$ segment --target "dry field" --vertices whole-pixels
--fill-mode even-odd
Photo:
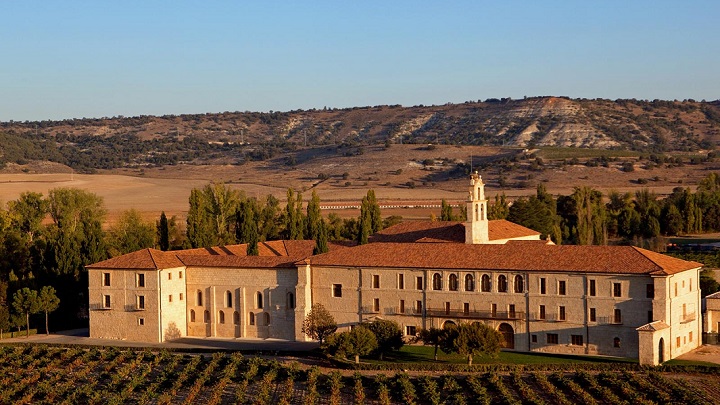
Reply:
[[[32,164],[23,168],[11,165],[0,172],[0,202],[16,199],[22,192],[31,191],[47,194],[49,190],[58,187],[76,187],[90,191],[103,197],[111,219],[122,210],[136,208],[149,217],[155,217],[163,210],[169,215],[185,216],[190,189],[201,187],[211,181],[224,181],[232,188],[242,190],[247,196],[262,197],[270,193],[283,200],[288,187],[303,191],[306,201],[311,190],[316,190],[324,206],[358,204],[368,189],[374,189],[382,205],[438,205],[443,198],[452,202],[462,202],[466,194],[467,180],[462,176],[447,176],[458,162],[469,162],[472,155],[474,164],[491,163],[481,174],[487,184],[487,193],[490,198],[503,191],[511,198],[534,193],[535,186],[542,182],[552,194],[570,194],[574,186],[590,185],[604,192],[611,190],[630,191],[645,187],[661,195],[670,193],[675,186],[694,187],[698,181],[717,168],[711,164],[644,170],[638,163],[634,172],[622,172],[619,167],[622,162],[633,158],[623,157],[609,167],[563,166],[533,172],[523,168],[504,174],[509,186],[502,190],[498,185],[498,171],[492,162],[504,156],[509,157],[518,153],[518,149],[485,147],[439,145],[432,149],[417,145],[394,145],[390,148],[367,147],[362,155],[349,157],[338,156],[332,147],[313,149],[298,153],[296,164],[290,167],[280,158],[238,166],[228,165],[183,165],[138,169],[125,169],[91,175],[73,174],[68,167],[46,164]],[[407,218],[428,218],[432,213],[439,214],[439,208],[386,208],[383,215],[400,215]],[[336,210],[342,216],[357,215],[357,210]],[[435,160],[435,165],[426,167],[421,163],[429,159]],[[644,186],[636,182],[639,178],[650,179]],[[523,181],[526,188],[516,187]]]

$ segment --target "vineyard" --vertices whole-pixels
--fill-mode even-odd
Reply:
[[[238,353],[217,353],[210,355],[185,354],[136,350],[69,348],[20,346],[0,346],[0,403],[27,404],[126,404],[384,404],[697,404],[716,403],[720,397],[720,376],[715,373],[698,374],[681,372],[671,373],[628,367],[613,369],[611,365],[600,371],[587,369],[579,365],[556,367],[515,367],[508,370],[458,374],[399,373],[355,372],[348,370],[321,371],[318,367],[301,366],[298,362],[281,362],[255,357],[245,357]]]

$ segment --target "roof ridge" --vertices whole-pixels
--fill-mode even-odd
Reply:
[[[638,246],[631,246],[633,249],[647,260],[654,264],[659,270],[659,271],[666,272],[666,269],[646,254],[645,252],[656,253],[645,249],[637,247]]]
[[[155,249],[147,248],[146,248],[156,270],[157,268],[158,270],[158,265],[154,257],[152,250],[154,250]]]

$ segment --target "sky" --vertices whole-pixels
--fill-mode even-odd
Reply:
[[[4,0],[0,2],[0,121],[10,121],[240,111],[283,111],[314,108],[401,104],[405,106],[453,103],[491,98],[553,95],[577,98],[697,99],[720,99],[720,1],[611,0],[597,1],[421,1],[169,1],[16,1]]]

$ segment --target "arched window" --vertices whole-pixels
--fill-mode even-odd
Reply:
[[[256,306],[258,309],[262,309],[263,307],[263,297],[262,292],[257,292],[256,295]]]
[[[240,316],[238,311],[235,311],[233,315],[233,322],[235,325],[239,325],[240,323]]]
[[[191,309],[190,312],[190,322],[195,322],[195,311]]]
[[[224,324],[225,322],[225,315],[223,311],[221,309],[219,312],[219,322],[220,324]]]
[[[619,337],[615,337],[613,340],[613,347],[618,348],[620,348],[620,339]]]
[[[441,290],[442,288],[442,278],[440,274],[439,273],[435,273],[432,278],[433,290]]]
[[[497,285],[498,292],[507,292],[507,279],[505,275],[500,275],[498,278],[498,287]]]
[[[449,277],[449,287],[450,291],[457,291],[458,289],[458,278],[456,274],[451,274]]]
[[[264,312],[263,314],[264,320],[264,325],[270,325],[270,314],[268,312]]]
[[[294,309],[295,307],[295,297],[293,293],[292,292],[288,292],[287,295],[287,308],[290,309]]]
[[[465,279],[465,291],[474,291],[474,278],[472,274],[466,274]]]
[[[514,278],[514,292],[517,293],[523,293],[524,291],[524,280],[523,276],[517,274]]]
[[[490,292],[491,290],[491,279],[489,275],[485,274],[483,274],[481,278],[481,291],[484,292]]]
[[[249,315],[249,325],[255,325],[255,314],[252,312],[250,312]]]
[[[210,312],[207,310],[205,310],[204,313],[204,321],[205,323],[209,323],[210,321]]]
[[[233,295],[231,291],[226,291],[226,305],[228,308],[232,308],[233,306]]]
[[[203,296],[202,291],[198,290],[197,293],[197,298],[196,305],[199,306],[203,306]]]

